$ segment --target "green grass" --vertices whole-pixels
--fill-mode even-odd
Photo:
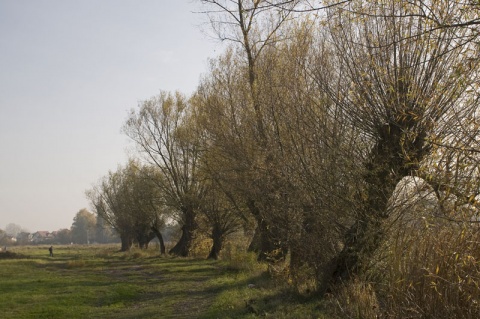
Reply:
[[[292,295],[283,287],[279,286],[266,275],[264,266],[252,263],[232,268],[232,263],[200,259],[161,257],[153,250],[124,253],[118,252],[118,247],[100,246],[64,246],[54,247],[54,257],[48,257],[48,246],[13,247],[9,251],[17,254],[16,258],[0,258],[0,318],[254,318],[261,316],[276,318],[327,318],[322,315],[317,300],[302,300]]]

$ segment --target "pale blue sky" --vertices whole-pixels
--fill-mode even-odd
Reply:
[[[199,10],[198,1],[178,0],[0,0],[0,228],[4,229],[8,223],[15,223],[31,231],[69,228],[76,213],[82,208],[90,208],[84,192],[110,170],[114,170],[127,159],[126,151],[132,145],[120,131],[129,109],[162,90],[179,90],[188,94],[195,89],[201,74],[207,71],[208,58],[218,56],[220,45],[201,32],[205,19],[204,15],[192,13]]]

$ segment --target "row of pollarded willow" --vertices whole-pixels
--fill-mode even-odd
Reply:
[[[295,25],[275,26],[275,37],[269,31],[273,21],[284,21],[285,11],[294,12],[267,1],[205,1],[234,19],[227,22],[238,27],[229,37],[240,43],[237,55],[230,53],[219,59],[198,91],[202,110],[208,114],[205,129],[211,137],[210,147],[227,160],[221,160],[215,173],[224,187],[242,199],[256,220],[260,235],[259,251],[267,256],[290,249],[293,270],[306,264],[312,266],[321,285],[363,272],[385,236],[382,232],[383,221],[387,218],[389,201],[398,183],[407,176],[417,176],[429,181],[442,202],[447,183],[431,173],[430,167],[440,168],[438,154],[465,152],[465,145],[457,144],[471,140],[478,130],[478,125],[472,123],[477,111],[478,49],[472,40],[478,40],[475,30],[453,22],[455,18],[464,15],[463,5],[439,2],[444,11],[433,5],[429,12],[441,12],[434,21],[425,16],[425,4],[391,0],[381,4],[362,1],[338,3],[325,11],[325,17],[307,17]],[[234,37],[245,32],[242,16],[255,20],[255,13],[271,8],[270,14],[279,14],[278,18],[249,24],[249,37]],[[474,199],[477,193],[476,187],[456,187],[456,197]],[[467,166],[470,173],[463,182],[470,185],[479,161],[470,159]],[[252,65],[250,53],[254,36],[258,45],[262,45]],[[303,246],[317,237],[318,248]],[[452,132],[452,127],[469,126],[468,130]],[[447,27],[438,27],[439,20],[452,22]],[[462,133],[464,139],[451,137]],[[295,4],[289,0],[281,4]],[[459,171],[449,175],[458,177]]]
[[[377,6],[365,1],[351,1],[332,6],[321,14],[303,16],[294,10],[297,1],[285,1],[281,7],[269,1],[206,1],[211,19],[218,26],[230,25],[229,31],[221,36],[234,42],[223,55],[211,61],[210,68],[190,100],[179,94],[164,93],[143,103],[132,112],[125,126],[125,133],[135,141],[144,157],[161,177],[156,179],[161,205],[172,211],[182,227],[182,238],[170,252],[182,256],[189,255],[197,231],[205,230],[214,240],[211,256],[217,257],[226,235],[244,225],[257,227],[250,246],[263,259],[281,259],[290,251],[291,277],[299,285],[305,270],[315,284],[315,289],[325,290],[330,283],[364,273],[386,236],[383,225],[389,216],[391,198],[399,182],[406,177],[422,178],[430,184],[440,203],[452,200],[450,194],[455,193],[455,200],[464,199],[473,204],[478,188],[473,182],[478,170],[477,107],[477,49],[472,39],[472,29],[452,24],[444,28],[435,28],[415,2],[388,0]],[[455,13],[454,7],[447,7],[450,14]]]
[[[214,240],[209,258],[217,258],[227,235],[237,230],[240,226],[239,208],[232,204],[227,198],[225,193],[220,191],[217,181],[207,174],[207,166],[200,163],[205,157],[205,146],[202,142],[203,136],[200,130],[196,130],[195,115],[191,104],[179,92],[174,95],[164,92],[157,97],[151,99],[141,104],[138,110],[132,111],[124,127],[126,134],[135,141],[144,160],[148,163],[155,174],[154,185],[159,191],[157,200],[162,208],[157,207],[157,213],[168,211],[170,220],[176,220],[181,227],[181,237],[174,247],[169,251],[172,254],[186,257],[190,255],[195,238],[200,229]],[[154,231],[160,239],[160,234],[157,227]]]

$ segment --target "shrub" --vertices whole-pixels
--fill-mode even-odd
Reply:
[[[206,258],[209,254],[210,250],[212,246],[212,240],[209,238],[201,236],[197,236],[196,240],[193,243],[192,248],[191,246],[190,256],[196,258]]]

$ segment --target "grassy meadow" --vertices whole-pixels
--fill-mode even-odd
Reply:
[[[0,252],[0,296],[0,318],[9,318],[255,318],[259,317],[276,318],[328,318],[323,314],[321,302],[314,299],[304,299],[295,295],[283,284],[271,277],[265,266],[255,262],[255,256],[244,253],[231,254],[222,261],[214,261],[201,258],[183,258],[163,257],[153,248],[142,251],[134,249],[125,253],[119,252],[119,247],[102,245],[76,246],[54,246],[54,257],[49,257],[48,246],[10,247],[7,252]]]

